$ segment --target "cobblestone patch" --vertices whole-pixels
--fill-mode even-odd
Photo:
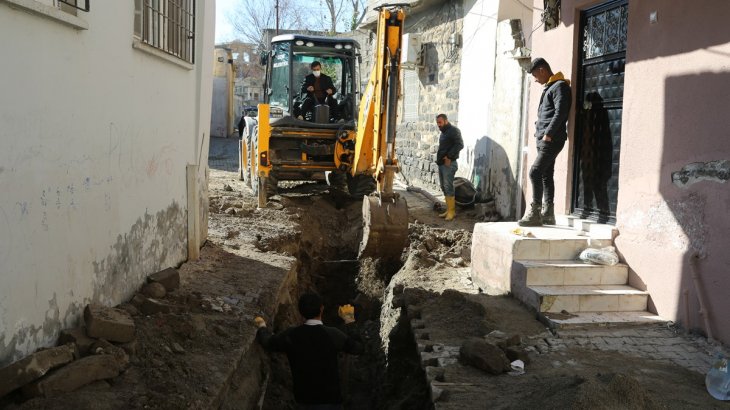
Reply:
[[[215,137],[210,140],[208,163],[210,168],[230,172],[237,172],[239,168],[237,155],[238,151],[238,138],[215,138]]]
[[[727,356],[728,350],[719,345],[708,342],[705,338],[695,335],[686,335],[671,326],[661,325],[621,329],[597,329],[563,330],[556,336],[545,340],[552,350],[559,347],[579,347],[591,350],[615,351],[634,356],[669,362],[705,375],[715,360],[716,353],[723,352]]]

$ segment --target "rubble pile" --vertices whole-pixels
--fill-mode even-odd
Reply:
[[[0,398],[16,391],[19,398],[26,399],[37,397],[51,398],[73,391],[97,381],[114,379],[130,367],[130,356],[135,355],[137,343],[135,322],[132,317],[140,311],[149,314],[172,309],[171,305],[158,299],[179,287],[180,281],[177,270],[170,268],[150,276],[140,293],[136,294],[129,304],[124,304],[117,308],[91,304],[84,308],[84,325],[61,331],[58,339],[57,346],[40,350],[0,370]]]

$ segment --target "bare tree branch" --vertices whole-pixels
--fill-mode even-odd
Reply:
[[[267,45],[264,42],[264,29],[276,29],[276,13],[275,8],[276,0],[239,0],[238,5],[233,13],[227,16],[235,31],[248,43],[257,44],[260,50],[266,49]],[[285,30],[289,29],[302,30],[307,29],[304,10],[302,6],[295,0],[279,0],[279,28]]]

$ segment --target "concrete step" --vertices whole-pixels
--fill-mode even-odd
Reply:
[[[514,261],[539,261],[552,260],[556,261],[577,260],[581,251],[588,247],[600,248],[612,245],[612,236],[606,232],[584,233],[580,234],[571,227],[565,226],[521,227],[515,222],[503,222],[499,223],[476,223],[472,240],[472,278],[482,291],[489,294],[503,294],[515,291],[510,287],[513,282],[513,269],[517,266]]]
[[[624,264],[609,266],[588,263],[578,260],[515,260],[516,268],[512,271],[516,281],[523,281],[527,286],[540,285],[624,285],[628,282],[628,266]]]
[[[566,314],[547,312],[540,313],[541,318],[552,328],[559,329],[576,329],[585,328],[608,327],[641,326],[650,324],[667,323],[668,320],[645,310],[642,311],[602,312],[583,312]]]
[[[596,312],[642,311],[647,310],[648,292],[639,290],[627,285],[599,285],[577,286],[545,286],[537,285],[527,287],[523,295],[516,295],[521,299],[539,312],[561,313]]]
[[[591,220],[583,219],[570,215],[556,215],[556,226],[568,227],[578,232],[584,233],[589,236],[596,237],[603,237],[614,238],[618,235],[618,231],[615,226],[606,224],[601,224]]]

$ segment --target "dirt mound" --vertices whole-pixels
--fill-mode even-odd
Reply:
[[[465,267],[470,263],[471,249],[471,232],[459,230],[453,230],[434,228],[420,224],[412,224],[410,228],[409,237],[410,243],[403,269],[408,270],[415,270],[432,268]]]
[[[579,387],[577,396],[575,400],[572,404],[571,409],[585,409],[587,408],[604,410],[623,409],[637,409],[647,410],[661,408],[653,400],[646,389],[634,378],[628,375],[622,374],[599,375],[592,379],[588,380]]]

